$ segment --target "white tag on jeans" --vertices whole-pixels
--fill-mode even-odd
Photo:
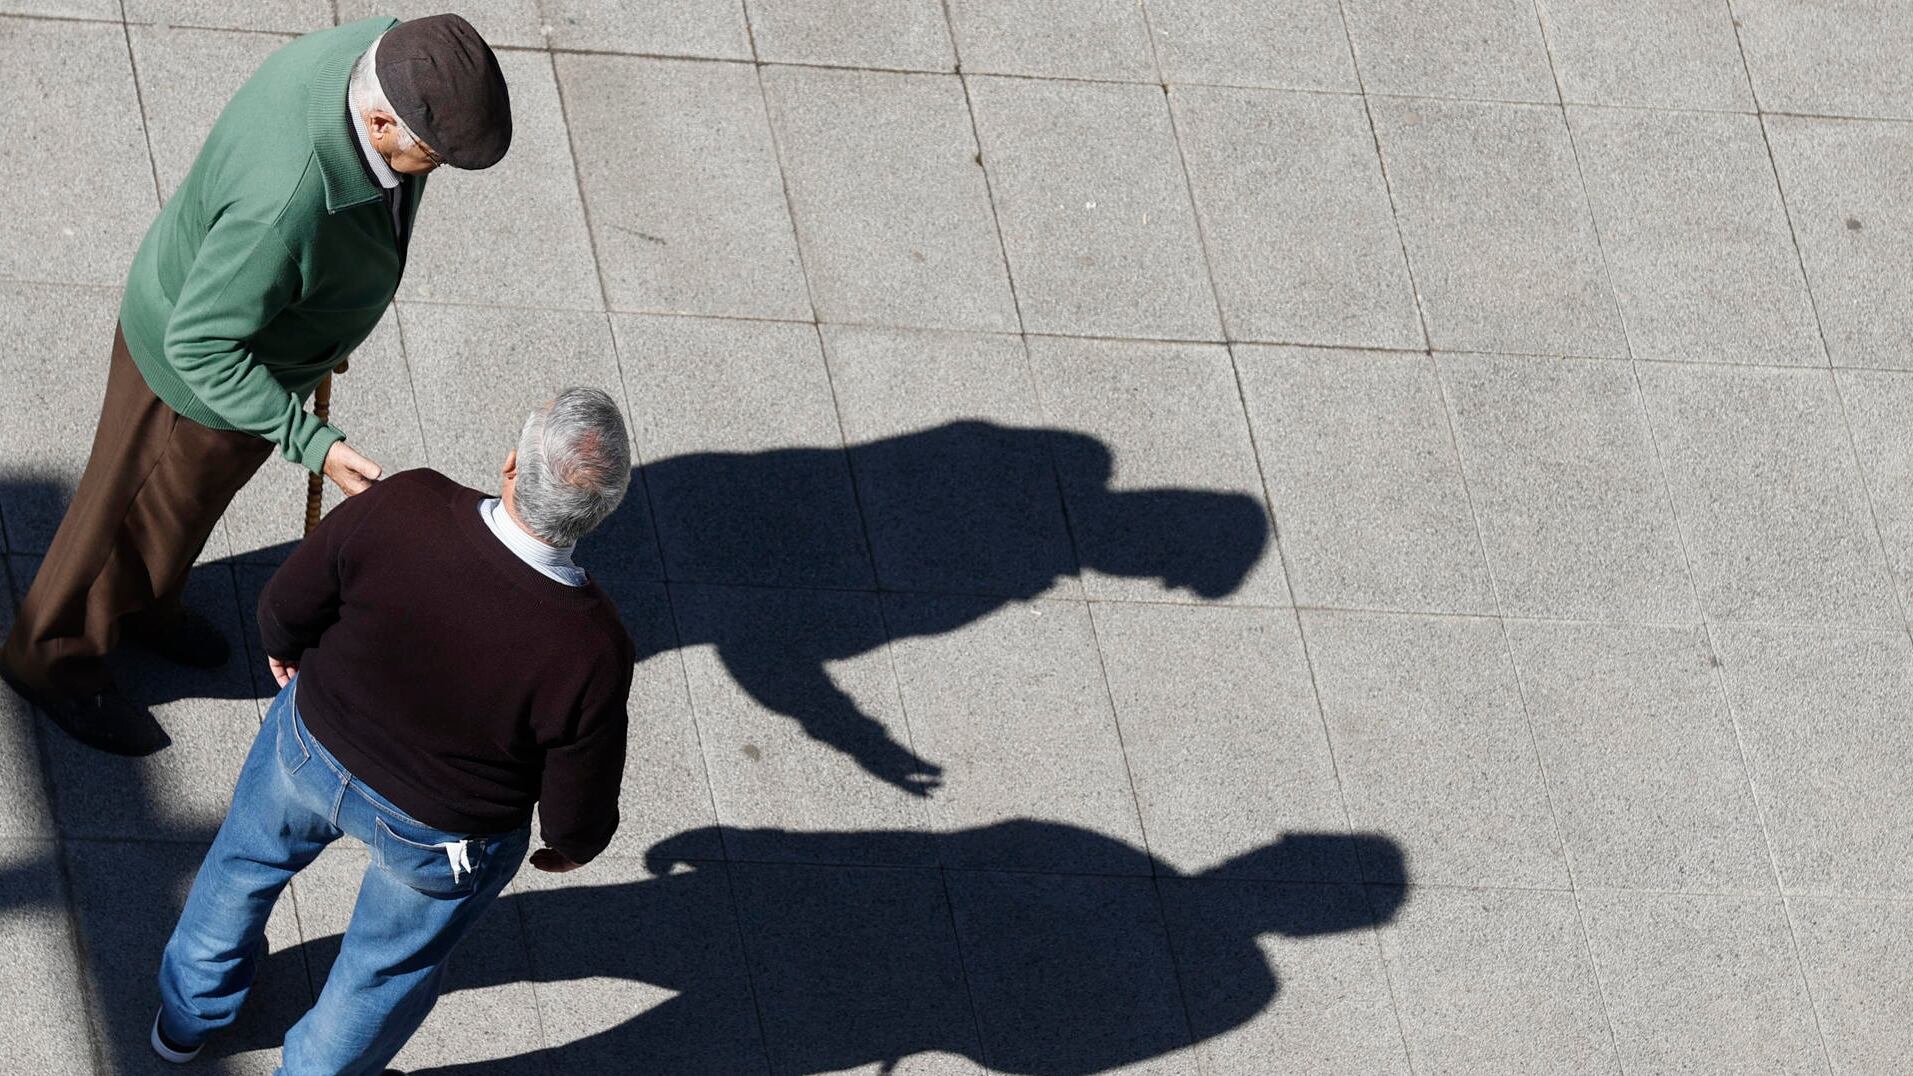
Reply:
[[[446,853],[452,870],[454,884],[459,881],[463,873],[471,873],[473,869],[469,855],[469,842],[460,840],[439,845]]]

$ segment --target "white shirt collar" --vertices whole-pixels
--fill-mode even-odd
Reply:
[[[389,190],[398,187],[400,178],[372,144],[363,116],[365,104],[349,86],[348,91],[348,107],[351,123],[356,134],[358,143],[376,181],[383,188]],[[373,71],[372,78],[376,84],[376,56],[377,42],[375,42],[367,62]]]
[[[521,528],[504,509],[500,498],[487,498],[480,503],[481,516],[494,534],[508,549],[526,563],[548,577],[569,586],[584,586],[587,574],[573,563],[572,557],[575,546],[552,546],[537,539]]]

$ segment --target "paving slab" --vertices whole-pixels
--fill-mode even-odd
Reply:
[[[1731,717],[1715,673],[1717,662],[1701,628],[1510,622],[1508,629],[1541,759],[1578,886],[1685,891],[1773,892],[1776,884]]]
[[[1012,336],[825,325],[822,330],[830,376],[880,586],[919,593],[997,594],[1008,597],[1081,596],[1080,567],[1071,541],[1048,432],[1044,428],[1022,340]]]
[[[6,1043],[10,1064],[26,1071],[90,1074],[98,1072],[87,1002],[77,968],[78,957],[66,888],[62,880],[58,846],[50,840],[29,840],[10,836],[0,840],[0,981],[5,981],[5,1005],[0,1007],[0,1040]]]
[[[530,949],[533,981],[552,1065],[561,1072],[608,1076],[630,1072],[633,1057],[662,1072],[746,1076],[771,1073],[733,901],[731,880],[722,864],[698,863],[655,877],[637,860],[605,858],[563,876],[527,870],[496,911],[520,915]]]
[[[0,688],[0,786],[13,791],[11,795],[0,801],[0,842],[52,839],[56,831],[42,771],[40,750],[38,745],[40,716],[35,709],[9,688]],[[13,605],[11,593],[0,577],[0,639],[4,639],[13,624]],[[5,565],[0,563],[0,575],[4,575]]]
[[[1558,109],[1513,105],[1373,97],[1370,106],[1403,237],[1433,347],[1446,350],[1619,357],[1626,355],[1626,342],[1603,267],[1598,238],[1583,190],[1568,129]]]
[[[1913,441],[1904,434],[1913,420],[1913,374],[1860,371],[1838,371],[1836,377],[1848,425],[1855,444],[1874,522],[1878,526],[1889,565],[1898,586],[1903,610],[1913,603],[1913,496]]]
[[[811,311],[757,75],[748,65],[560,54],[555,61],[608,303],[613,309],[809,319]]]
[[[464,0],[459,6],[459,11],[494,49],[504,46],[540,48],[544,45],[543,23],[539,13],[539,0]],[[440,13],[446,6],[433,0],[336,0],[335,5],[340,23],[378,16],[386,16],[409,20]],[[514,108],[517,101],[514,83]]]
[[[1207,0],[1152,0],[1146,8],[1164,81],[1174,84],[1200,83],[1356,92],[1359,87],[1339,6],[1332,0],[1308,0],[1274,5],[1238,0],[1218,3]]]
[[[1414,1072],[1430,1074],[1499,1073],[1619,1073],[1619,1069],[1573,895],[1564,891],[1417,889],[1393,922],[1379,928]]]
[[[620,315],[613,319],[624,374],[631,386],[630,412],[669,576],[673,581],[868,588],[872,572],[817,331],[809,325]]]
[[[0,15],[15,15],[58,18],[115,21],[121,19],[121,7],[118,0],[5,0],[0,6]]]
[[[945,867],[1148,874],[1141,825],[1086,606],[1078,602],[1042,601],[1002,605],[996,600],[886,595],[883,606],[896,672],[916,751],[942,767],[944,784],[926,804],[933,827],[944,833],[1016,819],[1043,821],[1007,828],[990,840],[942,840]]]
[[[1778,897],[1629,893],[1588,893],[1583,896],[1592,948],[1602,977],[1616,1042],[1624,1064],[1632,1071],[1711,1073],[1823,1073],[1827,1071],[1810,1001],[1795,954],[1786,913]]]
[[[1165,97],[1160,87],[980,77],[967,79],[1023,326],[1037,332],[1219,340],[1221,329]]]
[[[1015,332],[1019,324],[962,82],[958,77],[774,67],[764,72],[764,87],[818,316],[825,321]]]
[[[718,819],[726,827],[725,846],[729,856],[746,861],[810,857],[760,830],[863,831],[867,837],[833,844],[831,862],[934,865],[936,856],[916,791],[931,771],[912,749],[913,737],[899,700],[876,594],[786,589],[673,586],[671,596],[685,650],[683,656]]]
[[[1353,1076],[1411,1072],[1386,971],[1373,928],[1369,893],[1350,885],[1303,885],[1205,878],[1162,880],[1159,887],[1197,1051],[1211,1072],[1231,1073],[1296,1071]],[[1371,891],[1387,907],[1408,891],[1395,886]]]
[[[266,31],[299,34],[334,26],[334,12],[325,0],[268,0],[262,3],[255,0],[128,0],[124,5],[126,19],[132,23],[152,23],[206,28]]]
[[[747,6],[754,46],[760,61],[879,69],[947,72],[955,70],[955,56],[944,6],[937,0],[904,0],[880,5],[820,4],[804,0],[752,0]]]
[[[230,98],[270,54],[292,39],[290,35],[243,31],[180,29],[164,25],[131,25],[126,32],[131,41],[141,103],[162,199],[169,200],[190,170],[209,131]]]
[[[1175,87],[1170,97],[1229,339],[1416,348],[1424,343],[1414,296],[1364,103],[1357,97],[1208,87]]]
[[[968,72],[1144,82],[1158,82],[1142,4],[1118,0],[952,0],[946,5],[963,69]]]
[[[977,1029],[942,877],[937,871],[777,864],[737,864],[732,867],[740,925],[774,1072],[882,1071],[879,1066],[906,1058],[917,1060],[914,1072],[989,1072],[972,1059],[980,1057]],[[944,1064],[926,1064],[921,1054],[946,1054]]]
[[[1028,347],[1046,416],[1060,431],[1051,438],[1078,555],[1085,567],[1084,587],[1092,598],[1288,604],[1288,595],[1228,350],[1220,345],[1030,338]]]
[[[557,48],[596,52],[618,52],[740,60],[753,58],[742,0],[687,0],[664,7],[637,7],[614,0],[544,0],[540,5],[550,45]]]
[[[0,90],[0,109],[14,117],[9,139],[15,147],[51,147],[71,138],[68,116],[86,116],[89,166],[63,172],[64,194],[71,204],[86,206],[85,213],[12,212],[0,224],[0,278],[121,286],[139,243],[158,208],[124,31],[115,23],[78,23],[0,17],[0,64],[10,73]],[[0,156],[0,198],[15,206],[38,202],[47,180],[47,151],[16,151]]]
[[[399,298],[404,299],[599,310],[603,300],[557,85],[550,59],[541,53],[501,52],[498,60],[510,87],[514,134],[509,154],[493,167],[476,173],[449,169],[432,177],[419,207]]]
[[[1566,102],[1658,108],[1752,111],[1753,101],[1729,5],[1705,5],[1676,0],[1544,0],[1540,4],[1552,62]]]
[[[1705,614],[1715,620],[1868,625],[1898,624],[1891,583],[1844,424],[1837,390],[1828,372],[1643,363],[1638,372]]]
[[[1913,68],[1905,62],[1909,46],[1913,46],[1913,11],[1883,0],[1828,0],[1812,4],[1789,3],[1784,0],[1736,0],[1733,8],[1748,67],[1761,107],[1768,111],[1913,119]]]
[[[1553,103],[1557,98],[1541,27],[1533,5],[1515,0],[1465,0],[1433,6],[1418,0],[1345,0],[1343,5],[1364,88],[1370,93]]]
[[[1347,820],[1295,620],[1287,611],[1110,602],[1090,607],[1151,853],[1190,872],[1291,881],[1360,880],[1353,843],[1345,840]],[[1275,856],[1276,841],[1288,830],[1324,834],[1319,856]]]
[[[1748,116],[1574,107],[1568,112],[1634,356],[1644,359],[1820,365],[1825,361],[1812,306],[1758,119]]]
[[[153,708],[172,744],[143,760],[111,756],[81,745],[47,726],[46,739],[52,794],[62,833],[70,837],[156,842],[209,841],[224,818],[241,768],[259,729],[256,706],[249,700],[186,699]]]
[[[1233,350],[1297,605],[1490,613],[1495,598],[1433,366],[1426,355],[1239,345]]]
[[[1303,612],[1302,625],[1350,817],[1355,828],[1389,834],[1408,850],[1417,884],[1565,886],[1568,879],[1544,781],[1500,625],[1486,618]]]
[[[1106,1072],[1128,1064],[1122,1072],[1187,1073],[1196,1065],[1165,923],[1152,880],[1142,878],[1078,877],[964,871],[946,875],[957,935],[988,1065],[1001,1072]]]
[[[1812,993],[1826,1049],[1837,1076],[1893,1071],[1913,1065],[1913,1044],[1904,1033],[1913,1008],[1913,905],[1897,901],[1857,901],[1807,897],[1790,902],[1800,955]]]
[[[1734,713],[1782,885],[1788,893],[1906,897],[1913,888],[1913,870],[1895,848],[1913,818],[1899,790],[1899,776],[1913,757],[1913,740],[1904,721],[1904,701],[1913,673],[1913,658],[1905,634],[1830,630],[1735,627],[1716,631]]]
[[[14,553],[44,553],[58,527],[89,458],[104,395],[120,300],[117,288],[75,287],[0,282],[0,327],[15,344],[0,353],[0,381],[6,384],[10,399],[7,420],[0,423],[0,455],[8,461],[5,476],[0,478],[0,512],[4,521],[6,546]]]
[[[1913,324],[1895,298],[1897,282],[1913,269],[1913,247],[1904,236],[1913,218],[1901,199],[1904,175],[1913,170],[1913,125],[1894,123],[1773,116],[1763,120],[1831,360],[1837,366],[1913,369],[1913,350],[1907,343]]]
[[[1437,361],[1471,497],[1503,611],[1510,614],[1669,622],[1693,620],[1697,613],[1679,534],[1631,366],[1611,361],[1440,354]]]

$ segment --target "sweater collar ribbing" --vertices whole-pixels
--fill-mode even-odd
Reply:
[[[323,60],[314,76],[308,100],[308,130],[324,182],[328,213],[337,212],[383,198],[380,189],[368,174],[349,126],[340,119],[348,111],[347,94],[351,70],[358,58],[378,35],[398,23],[395,18],[364,19],[367,36],[360,42],[354,34],[355,45]]]

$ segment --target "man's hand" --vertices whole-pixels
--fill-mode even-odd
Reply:
[[[337,441],[330,446],[322,466],[323,472],[330,479],[348,496],[353,496],[366,490],[381,477],[382,469],[377,463],[362,455],[342,441]]]
[[[269,656],[268,661],[269,668],[278,686],[283,689],[297,673],[299,666],[295,663],[286,663]]]
[[[582,866],[555,849],[547,847],[534,851],[530,858],[531,865],[538,870],[553,873],[562,873],[577,869]]]

